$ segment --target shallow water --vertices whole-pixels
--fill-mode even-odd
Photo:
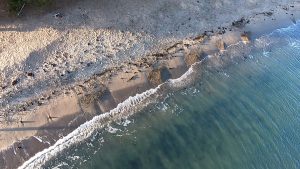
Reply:
[[[300,168],[300,29],[300,25],[294,25],[288,28],[278,30],[255,41],[250,53],[243,57],[243,61],[235,62],[230,66],[217,71],[210,69],[201,73],[195,83],[183,90],[170,92],[156,102],[147,106],[131,117],[114,123],[104,129],[100,129],[91,137],[79,144],[71,147],[47,163],[44,168],[78,168],[83,169],[102,168],[107,169],[162,168],[173,168],[238,169],[242,168],[257,169],[268,168],[289,169]]]

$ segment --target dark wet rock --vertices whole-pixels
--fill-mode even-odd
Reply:
[[[81,105],[89,105],[90,104],[99,97],[98,93],[91,93],[93,94],[88,94],[84,95],[81,99],[80,97],[80,101],[79,99]]]
[[[251,33],[249,32],[243,32],[245,33],[241,34],[241,38],[243,42],[243,43],[248,44],[246,43],[250,43],[250,37]]]
[[[28,71],[27,76],[34,77],[34,73],[30,72],[29,73]]]
[[[63,55],[66,59],[69,55],[68,53],[63,53]]]
[[[225,29],[221,30],[220,29],[217,33],[221,35],[226,33]]]
[[[193,51],[185,55],[185,58],[184,58],[187,65],[191,65],[195,63],[200,61],[205,58],[205,54],[201,51],[202,52],[197,51]]]
[[[133,76],[126,81],[128,82],[132,80],[134,80],[138,78],[138,75],[135,75]]]
[[[102,90],[94,90],[96,91],[92,91],[91,93],[88,93],[83,96],[79,99],[81,106],[85,105],[89,105],[95,101],[99,100],[99,99],[101,96],[103,92]]]
[[[96,113],[100,113],[102,112],[100,106],[99,108],[99,103],[102,98],[106,96],[105,95],[108,91],[108,89],[107,88],[103,86],[98,86],[96,89],[95,86],[89,86],[89,88],[92,88],[92,91],[84,94],[84,95],[79,98],[79,105],[82,110],[82,111],[87,112],[93,113],[92,112]]]
[[[161,53],[156,53],[158,54],[153,54],[153,56],[154,56],[156,60],[162,60],[166,55],[167,57],[167,54]]]
[[[61,13],[57,13],[53,15],[55,18],[62,18],[63,16],[63,14]]]
[[[240,20],[232,22],[232,26],[240,28],[245,26],[246,24],[250,22],[250,20],[246,20],[244,17],[240,19]]]
[[[42,102],[38,101],[37,100],[37,105],[40,106],[43,104]]]
[[[168,48],[167,48],[166,52],[167,50],[167,53],[172,54],[176,52],[177,52],[182,49],[183,45],[180,41],[179,43],[177,43],[173,45]]]
[[[196,37],[192,40],[197,41],[203,41],[204,40],[206,36],[204,35],[200,35]]]
[[[154,69],[156,70],[152,70],[149,74],[148,79],[150,82],[150,83],[155,84],[160,84],[161,82],[161,73],[159,69]]]
[[[19,81],[19,79],[16,79],[12,81],[12,85],[16,85]]]
[[[282,6],[282,9],[288,11],[289,9],[289,7],[288,6],[284,6],[283,8]]]
[[[274,15],[273,14],[273,12],[265,12],[265,15],[270,16]]]
[[[161,68],[154,69],[149,73],[148,78],[149,82],[153,85],[158,85],[162,83],[171,78],[171,75],[167,67],[163,66],[165,67],[159,67]]]
[[[193,46],[190,44],[184,44],[185,48],[186,46],[187,48]]]
[[[262,14],[266,16],[272,16],[273,14],[273,12],[263,12]]]

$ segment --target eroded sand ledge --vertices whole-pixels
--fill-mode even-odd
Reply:
[[[73,30],[64,34],[68,42],[58,43],[54,46],[61,48],[71,48],[73,52],[58,52],[52,53],[47,49],[54,47],[50,45],[39,54],[56,55],[34,72],[28,67],[18,72],[17,76],[13,76],[2,84],[2,106],[3,120],[0,125],[1,154],[0,159],[0,165],[9,168],[15,168],[37,152],[55,143],[56,140],[72,131],[80,124],[96,115],[110,110],[130,96],[140,93],[161,83],[169,78],[176,78],[182,75],[190,65],[208,55],[216,56],[225,50],[227,46],[240,42],[249,43],[250,39],[272,30],[292,24],[294,20],[298,20],[300,5],[296,4],[289,5],[280,6],[239,19],[222,27],[216,27],[199,35],[188,38],[179,38],[180,40],[164,42],[160,47],[155,49],[145,56],[122,61],[118,63],[99,70],[100,64],[91,60],[97,59],[84,51],[81,55],[87,56],[84,60],[80,60],[81,67],[65,67],[60,65],[67,63],[75,57],[70,54],[78,49],[73,47],[72,38],[78,38],[76,31],[83,33],[82,36],[94,37],[98,35],[97,31]],[[96,42],[101,42],[104,46],[103,50],[113,57],[120,51],[125,50],[124,46],[112,45],[108,42],[116,42],[127,45],[129,51],[121,53],[126,54],[135,51],[131,49],[134,45],[140,46],[137,40],[144,39],[143,34],[121,33],[113,39],[101,39],[102,36],[97,36]],[[48,81],[52,86],[43,88],[43,80],[35,84],[35,78],[41,78],[48,74],[52,76],[60,76],[59,81]],[[75,74],[76,69],[83,69],[84,75]],[[94,42],[83,41],[87,46],[91,46]],[[213,62],[217,65],[220,60],[216,58]],[[109,28],[103,35],[111,34]],[[25,93],[36,90],[37,94]],[[11,72],[9,67],[4,71]],[[58,89],[52,89],[53,85]],[[251,37],[247,33],[251,32]]]

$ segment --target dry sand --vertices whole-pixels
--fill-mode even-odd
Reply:
[[[202,55],[215,55],[224,51],[227,46],[238,42],[257,37],[271,30],[289,25],[299,18],[300,4],[287,1],[270,2],[250,1],[234,1],[235,3],[224,1],[199,2],[189,1],[184,2],[167,0],[141,2],[137,0],[121,1],[105,1],[87,0],[85,1],[76,1],[67,8],[59,6],[38,16],[24,10],[23,16],[12,21],[8,19],[0,20],[0,68],[1,72],[0,119],[0,147],[2,151],[0,157],[0,166],[7,168],[15,168],[37,152],[52,144],[59,138],[67,134],[80,124],[98,114],[110,110],[130,96],[140,93],[164,81],[160,75],[151,80],[149,74],[155,70],[168,72],[169,78],[176,78],[183,74],[193,62],[201,60]],[[57,13],[61,13],[63,17],[59,18],[53,17]],[[251,36],[241,36],[245,32],[251,32]],[[11,156],[16,156],[13,161],[9,160]],[[32,148],[31,144],[38,145]]]

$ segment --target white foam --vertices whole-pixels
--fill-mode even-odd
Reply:
[[[119,132],[117,131],[122,131],[120,129],[112,127],[113,126],[108,125],[108,128],[106,130],[110,133],[114,133],[112,134]]]
[[[19,169],[33,169],[40,168],[49,160],[57,155],[62,151],[68,148],[73,145],[82,141],[91,136],[95,130],[102,128],[109,124],[112,121],[132,115],[136,109],[140,104],[147,105],[147,103],[143,103],[152,96],[156,94],[163,84],[162,84],[154,88],[146,91],[140,94],[135,95],[134,97],[130,97],[123,102],[119,104],[116,108],[108,112],[95,117],[91,120],[81,125],[76,129],[72,132],[66,136],[60,139],[52,146],[36,154],[27,161],[20,166]],[[189,82],[190,76],[194,71],[194,66],[200,62],[196,62],[190,67],[187,72],[177,79],[170,79],[165,83],[171,87],[175,87],[176,88],[185,86]]]
[[[41,168],[43,164],[55,156],[60,152],[75,144],[80,142],[92,135],[93,132],[97,129],[102,128],[108,124],[113,120],[122,116],[128,116],[131,110],[133,110],[137,105],[156,93],[161,85],[157,87],[146,91],[133,97],[129,97],[128,99],[121,103],[114,109],[108,112],[95,117],[91,120],[81,125],[75,130],[66,136],[60,139],[52,146],[36,154],[23,164],[19,169],[32,169]]]
[[[53,167],[53,169],[60,169],[60,167],[67,166],[69,166],[67,163],[63,162],[62,163],[57,165],[58,166]]]
[[[73,156],[69,157],[71,160],[76,161],[74,160],[79,160],[81,158],[78,156]]]
[[[43,142],[39,137],[35,136],[32,136],[40,142]]]
[[[296,40],[293,41],[288,44],[292,47],[297,48],[299,49],[300,47],[300,41]]]
[[[177,88],[185,86],[189,83],[189,80],[187,79],[191,79],[191,75],[194,71],[194,66],[200,62],[195,62],[197,63],[192,64],[188,70],[187,72],[186,72],[180,77],[176,79],[171,79],[167,81],[169,83],[170,87],[174,87]]]
[[[14,154],[16,155],[17,154],[14,147],[13,148]]]
[[[125,128],[127,126],[132,122],[130,120],[126,119],[125,120],[122,124]]]

